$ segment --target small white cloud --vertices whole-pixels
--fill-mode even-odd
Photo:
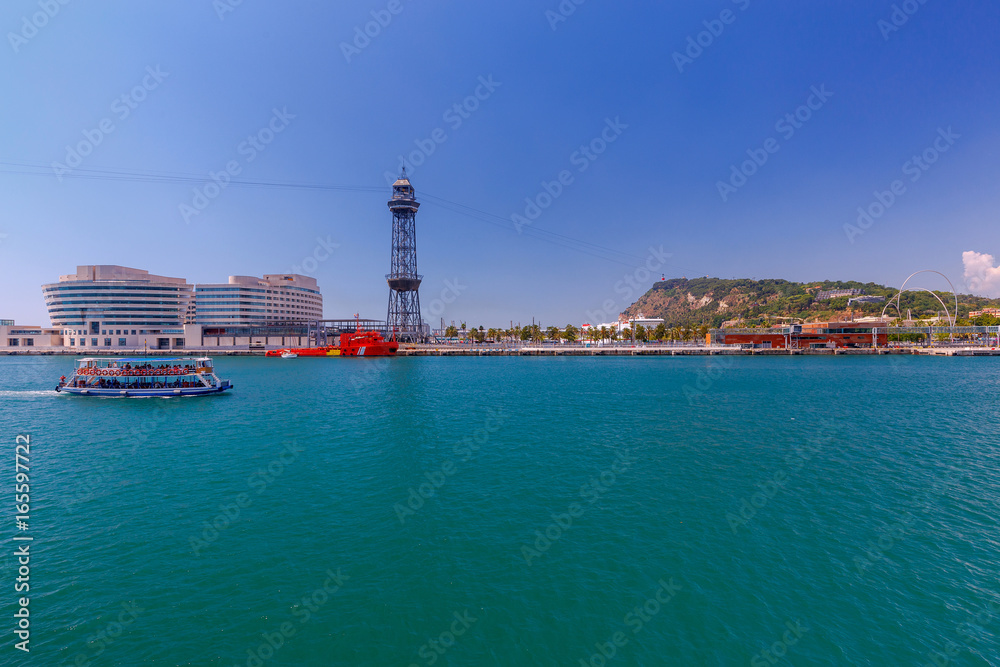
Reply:
[[[975,294],[992,297],[1000,296],[1000,267],[994,266],[995,260],[993,255],[971,251],[967,251],[962,254],[964,269],[964,276],[967,287]]]

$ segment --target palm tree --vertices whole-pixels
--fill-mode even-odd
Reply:
[[[636,325],[635,330],[636,339],[640,341],[647,341],[647,330],[644,326],[640,325]]]
[[[445,336],[449,338],[455,338],[458,334],[458,329],[453,325],[451,325],[446,328],[445,332]]]
[[[562,334],[563,338],[569,342],[574,342],[577,338],[577,329],[571,324],[567,324]]]
[[[683,331],[679,325],[673,327],[670,331],[670,337],[672,341],[677,341],[681,340],[683,335]]]
[[[608,331],[607,327],[603,326],[601,326],[599,332],[601,341],[603,341],[609,337]]]
[[[664,323],[660,322],[654,329],[653,334],[654,339],[658,341],[662,341],[667,335],[667,331]]]

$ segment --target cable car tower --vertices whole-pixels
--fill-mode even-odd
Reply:
[[[390,289],[387,319],[387,336],[394,336],[399,342],[422,342],[424,338],[421,316],[418,289],[423,277],[417,274],[415,215],[420,204],[415,200],[415,193],[403,167],[400,178],[392,184],[392,196],[387,205],[392,212],[392,244],[390,273],[385,276]]]

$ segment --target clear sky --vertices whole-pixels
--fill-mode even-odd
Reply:
[[[416,220],[424,318],[489,326],[540,319],[544,325],[612,318],[660,276],[772,277],[795,280],[852,279],[896,285],[918,268],[943,271],[964,291],[1000,294],[994,256],[1000,257],[1000,130],[1000,7],[994,2],[856,0],[768,3],[758,0],[679,2],[522,1],[492,2],[202,0],[170,3],[64,0],[6,0],[0,7],[0,196],[0,316],[28,324],[48,323],[39,287],[82,264],[120,264],[199,282],[224,282],[227,276],[287,272],[295,267],[319,279],[327,316],[385,317],[391,228],[386,173],[396,174],[405,154],[421,207]],[[206,187],[211,174],[243,183]]]

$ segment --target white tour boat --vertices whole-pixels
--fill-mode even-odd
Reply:
[[[205,357],[183,357],[179,358],[83,358],[76,361],[76,368],[71,377],[62,377],[55,391],[88,396],[137,397],[159,396],[163,397],[201,395],[221,393],[233,387],[228,380],[220,380],[214,373],[212,358]]]

